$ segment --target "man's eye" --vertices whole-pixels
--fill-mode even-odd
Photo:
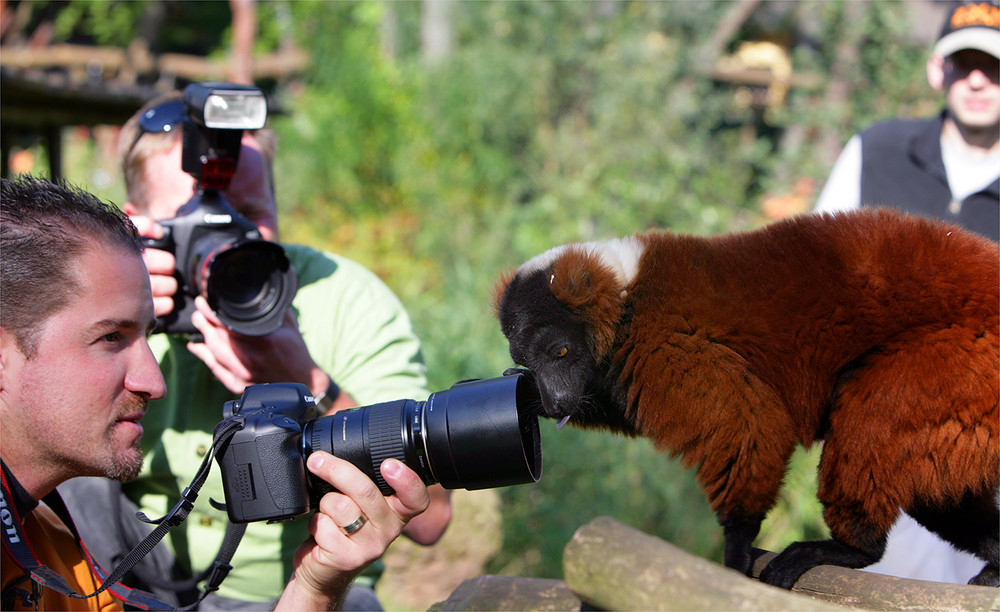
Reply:
[[[106,342],[110,342],[115,343],[120,341],[123,337],[121,333],[117,331],[101,336],[100,340]]]

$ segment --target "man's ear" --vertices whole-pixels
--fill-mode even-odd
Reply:
[[[934,53],[928,60],[926,67],[927,80],[932,89],[939,91],[944,89],[944,83],[945,79],[944,72],[944,58]]]
[[[137,207],[129,201],[128,201],[123,204],[122,208],[125,213],[126,214],[131,217],[140,215],[140,213]]]

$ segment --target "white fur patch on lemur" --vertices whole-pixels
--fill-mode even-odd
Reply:
[[[545,270],[570,248],[582,249],[592,256],[599,258],[604,265],[611,269],[622,288],[629,286],[637,275],[640,260],[644,250],[644,245],[634,237],[614,239],[603,242],[574,243],[557,246],[534,257],[520,267],[519,272],[526,274],[541,270]]]

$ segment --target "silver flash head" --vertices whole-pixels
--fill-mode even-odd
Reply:
[[[253,130],[263,128],[267,117],[267,100],[260,88],[230,83],[202,82],[189,85],[184,94],[186,106],[193,120],[210,129]]]

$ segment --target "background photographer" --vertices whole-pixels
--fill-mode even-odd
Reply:
[[[375,275],[356,263],[339,256],[296,245],[282,245],[298,274],[298,292],[280,330],[263,337],[240,336],[226,329],[200,296],[192,320],[205,342],[192,344],[186,336],[157,334],[149,340],[166,379],[168,394],[147,421],[146,461],[138,479],[124,487],[125,494],[149,515],[161,515],[168,511],[199,466],[225,402],[234,399],[248,385],[270,382],[297,382],[308,386],[327,412],[401,398],[422,398],[427,395],[425,372],[418,341],[401,303]],[[147,104],[122,128],[119,144],[128,197],[125,209],[145,237],[160,238],[164,234],[156,220],[172,218],[194,193],[195,179],[181,169],[182,139],[177,124],[164,123],[164,131],[150,132],[141,128],[138,117],[147,112],[157,113],[180,95],[173,94]],[[291,571],[295,543],[306,535],[307,518],[274,525],[251,523],[234,558],[234,569],[218,594],[233,599],[260,603],[276,598]],[[275,144],[267,130],[244,135],[235,176],[224,194],[234,209],[256,225],[266,240],[278,239],[278,223],[270,166]],[[227,526],[226,516],[209,506],[208,499],[224,500],[220,476],[213,471],[188,521],[170,535],[170,544],[185,573],[202,571],[214,558]],[[156,316],[170,313],[177,287],[174,254],[158,249],[148,249],[144,257],[150,276]],[[435,485],[429,510],[406,528],[406,534],[419,543],[432,544],[442,535],[450,519],[449,493]],[[370,588],[366,599],[354,591],[348,605],[368,609],[379,606]],[[82,490],[73,496],[82,505],[92,498],[90,491]],[[368,584],[372,585],[380,570],[376,564]]]
[[[22,538],[15,540],[5,528],[2,570],[2,609],[91,610],[123,609],[107,590],[98,596],[79,600],[34,583],[10,554],[26,541],[37,562],[54,571],[78,594],[89,595],[101,584],[92,573],[68,520],[61,512],[56,486],[76,476],[99,476],[120,480],[130,480],[142,467],[142,420],[151,402],[163,398],[166,386],[146,339],[154,323],[151,290],[141,256],[143,249],[135,229],[120,211],[84,192],[28,177],[17,180],[0,179],[0,284],[0,412],[5,519],[19,520]],[[411,518],[427,507],[428,495],[419,477],[399,461],[386,460],[381,472],[398,494],[383,498],[372,481],[353,465],[323,452],[312,454],[307,469],[342,492],[325,494],[293,561],[294,574],[276,605],[283,610],[332,609],[340,603],[350,581],[364,566],[380,556]],[[349,535],[340,528],[363,516],[361,527]],[[112,534],[90,533],[99,540]]]

